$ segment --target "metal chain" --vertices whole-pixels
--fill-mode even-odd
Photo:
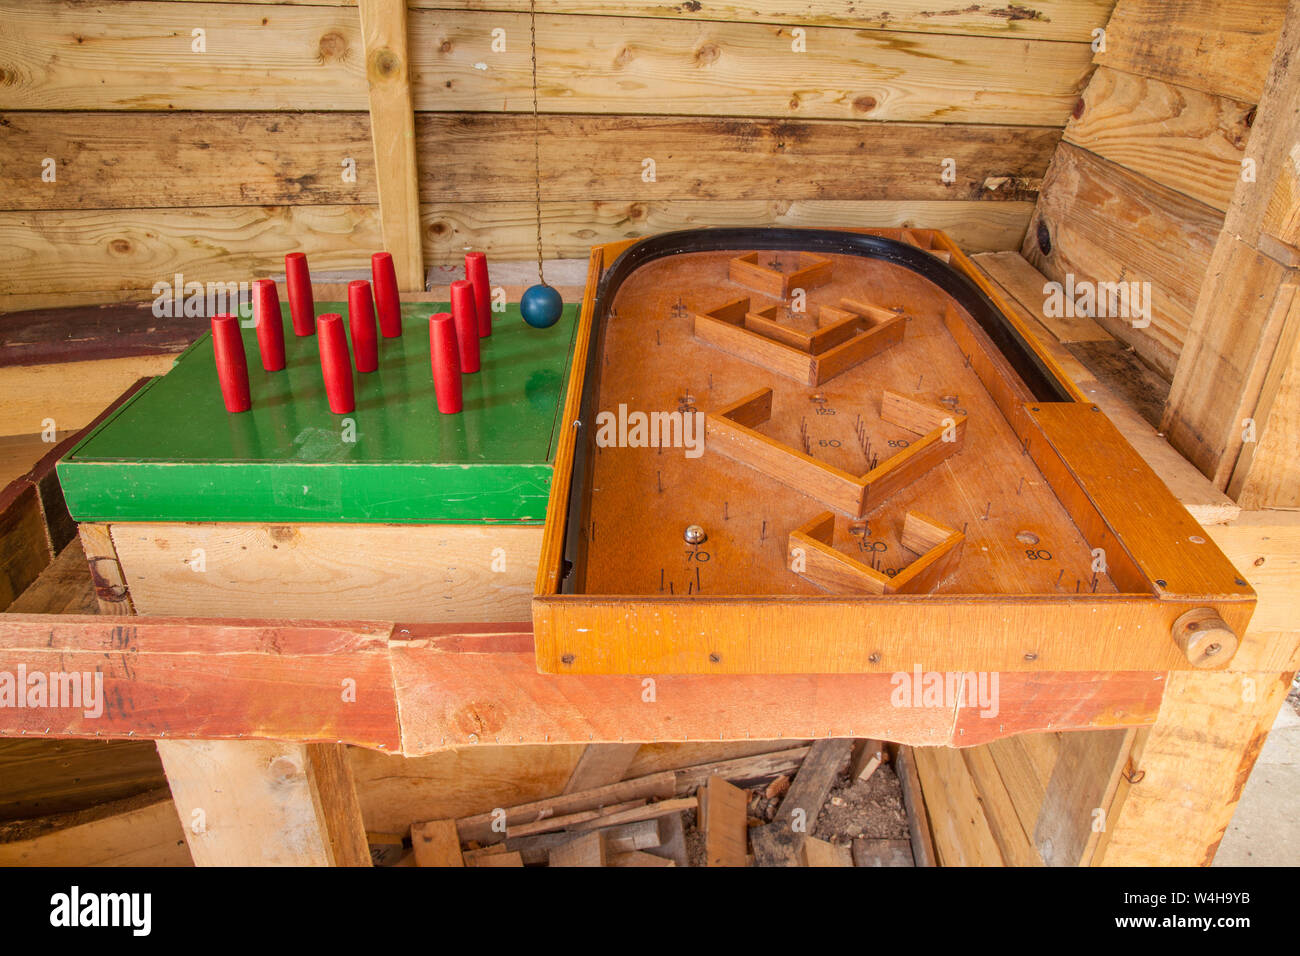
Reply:
[[[539,280],[542,285],[547,285],[543,271],[541,201],[540,164],[540,125],[538,99],[537,58],[535,6],[536,0],[530,0],[530,37],[532,84],[532,96],[534,128],[535,178],[536,248],[537,263]]]

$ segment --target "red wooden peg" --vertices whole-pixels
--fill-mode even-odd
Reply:
[[[275,281],[268,279],[258,279],[253,282],[253,313],[262,365],[265,371],[271,372],[285,369],[286,363],[283,321],[278,292]]]
[[[349,326],[356,370],[360,373],[371,373],[378,369],[378,349],[375,314],[371,296],[370,283],[365,280],[353,280],[348,284],[348,302]]]
[[[474,373],[480,370],[480,357],[477,314],[472,283],[467,280],[458,280],[451,283],[450,288],[451,309],[458,343],[460,369],[462,373]]]
[[[401,320],[400,303],[394,264],[391,254],[384,252],[372,254],[372,277],[374,288],[374,294],[380,331],[383,337],[388,338],[401,336]]]
[[[337,312],[320,315],[318,322],[319,349],[324,382],[330,410],[335,414],[345,414],[353,411],[355,407],[352,368],[342,317]]]
[[[448,312],[431,315],[429,325],[430,335],[431,362],[438,409],[443,414],[459,413],[462,409],[462,392],[456,331],[452,315]]]
[[[489,281],[486,253],[472,252],[466,254],[465,260],[466,268],[466,277],[473,285],[479,337],[490,337],[492,330],[492,318],[490,308],[491,291]]]
[[[211,323],[212,337],[216,367],[225,406],[229,413],[239,413],[247,411],[252,407],[246,358],[240,326],[237,318],[229,313],[212,316]]]
[[[289,253],[285,257],[286,280],[292,321],[295,335],[302,337],[314,334],[316,322],[314,312],[314,302],[310,276],[306,256],[302,253]]]

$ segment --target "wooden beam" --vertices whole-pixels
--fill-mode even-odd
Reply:
[[[0,669],[97,670],[104,674],[105,699],[114,705],[92,720],[77,710],[0,709],[0,733],[95,737],[235,737],[336,741],[415,756],[467,744],[681,739],[741,740],[804,739],[832,727],[912,743],[982,742],[1028,729],[1114,722],[1118,713],[1133,727],[1154,721],[1163,684],[1144,675],[1085,672],[1004,675],[1000,693],[1003,715],[1027,708],[1025,720],[987,720],[965,707],[897,708],[890,674],[824,675],[717,675],[704,682],[689,676],[657,677],[658,694],[675,702],[672,710],[643,706],[638,676],[551,676],[537,673],[531,629],[526,625],[423,625],[133,618],[0,614]],[[355,703],[343,700],[344,681],[355,681]]]
[[[1078,866],[1090,864],[1101,837],[1113,821],[1112,806],[1121,773],[1129,758],[1136,732],[1132,730],[1100,730],[1062,735],[1059,751],[1032,836],[1034,848],[1047,866]]]
[[[385,249],[392,254],[400,291],[422,291],[425,282],[420,221],[418,176],[408,53],[406,0],[358,0],[364,45],[380,215]]]
[[[159,740],[158,749],[195,863],[202,866],[256,865],[371,866],[371,859],[344,745],[331,744],[301,744],[267,741],[195,741]]]
[[[1133,751],[1131,781],[1118,819],[1108,821],[1109,835],[1100,864],[1120,866],[1209,866],[1277,713],[1290,688],[1292,673],[1229,674],[1201,672],[1168,675],[1168,686],[1158,722]]]
[[[550,866],[567,867],[602,867],[607,865],[607,848],[604,834],[600,830],[575,836],[550,851],[548,862]]]

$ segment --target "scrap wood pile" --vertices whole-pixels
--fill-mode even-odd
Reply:
[[[900,781],[894,769],[906,778],[906,752],[892,764],[880,741],[827,739],[736,759],[679,768],[586,789],[573,789],[584,777],[584,763],[610,762],[625,768],[636,745],[596,745],[589,747],[564,792],[549,798],[461,818],[416,822],[411,827],[409,852],[398,841],[386,862],[420,866],[855,866],[929,865],[929,851],[914,852],[918,815],[915,789]]]

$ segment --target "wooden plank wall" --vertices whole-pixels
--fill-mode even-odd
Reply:
[[[1052,280],[1064,283],[1067,272],[1077,280],[1151,282],[1154,316],[1149,328],[1136,328],[1124,318],[1098,318],[1106,329],[1126,342],[1167,379],[1172,379],[1233,191],[1242,176],[1242,162],[1286,10],[1287,0],[1119,0],[1105,32],[1105,47],[1093,57],[1097,69],[1073,113],[1047,175],[1023,248],[1023,255]]]
[[[0,311],[144,297],[159,280],[233,281],[277,272],[286,251],[303,250],[319,271],[364,269],[369,251],[414,237],[425,266],[453,262],[470,246],[501,259],[533,254],[533,132],[527,3],[519,0],[411,0],[402,30],[400,0],[295,3],[3,0],[0,27],[0,242],[10,252],[0,282]],[[583,256],[591,244],[673,228],[712,224],[925,225],[946,229],[971,251],[1018,247],[1052,151],[1091,70],[1090,36],[1108,17],[1114,0],[1057,0],[936,12],[927,0],[895,0],[858,15],[833,0],[781,0],[665,5],[639,0],[539,0],[537,26],[544,251],[548,257]],[[414,107],[419,223],[412,223],[402,148],[402,110]],[[956,163],[952,182],[942,178],[946,159]],[[382,146],[377,170],[371,122]]]

